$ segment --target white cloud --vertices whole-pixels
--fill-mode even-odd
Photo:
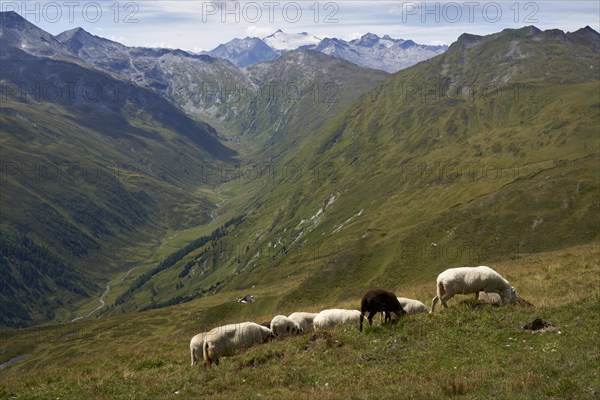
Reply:
[[[168,42],[160,41],[162,42],[158,42],[146,44],[141,45],[144,47],[155,48],[166,48],[171,49],[176,48],[178,47]]]
[[[274,29],[271,27],[261,27],[254,25],[249,25],[244,31],[246,36],[262,38],[270,35],[276,31],[278,29]]]
[[[350,41],[356,39],[358,39],[364,35],[364,33],[358,32],[353,32],[351,33],[346,35],[341,38],[346,41]]]

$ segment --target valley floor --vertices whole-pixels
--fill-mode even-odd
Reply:
[[[261,309],[260,300],[244,307],[231,300],[231,293],[223,293],[176,306],[142,313],[134,313],[51,327],[1,331],[0,364],[24,354],[30,355],[0,371],[0,398],[35,399],[59,398],[64,399],[176,399],[403,399],[440,399],[455,396],[472,399],[508,398],[555,399],[596,399],[600,394],[600,378],[597,367],[600,362],[600,252],[597,243],[552,252],[526,255],[500,262],[492,267],[503,273],[507,271],[522,297],[536,305],[535,309],[516,306],[489,306],[477,302],[470,296],[452,298],[449,310],[406,318],[400,324],[387,326],[376,324],[361,336],[356,327],[347,326],[258,346],[238,356],[223,359],[220,366],[209,369],[190,367],[188,341],[195,333],[223,323],[247,320],[261,321],[271,317]],[[433,294],[433,281],[395,288],[397,295],[410,295],[428,304]],[[559,332],[529,333],[521,327],[538,315],[557,326]],[[338,307],[357,308],[361,292],[354,301],[342,304],[314,304],[311,309]]]

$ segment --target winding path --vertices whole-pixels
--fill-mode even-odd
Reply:
[[[218,215],[216,210],[217,210],[223,206],[227,201],[227,199],[223,198],[220,193],[220,187],[215,190],[215,194],[216,194],[219,200],[219,202],[215,203],[215,209],[211,211],[210,215],[211,219],[211,224],[217,219]]]
[[[29,354],[25,354],[17,356],[13,358],[12,358],[6,362],[0,364],[0,370],[2,370],[11,365],[21,361],[30,356]]]
[[[100,305],[98,307],[91,311],[87,314],[83,316],[77,317],[71,320],[71,322],[75,322],[82,319],[86,318],[105,307],[105,297],[107,296],[111,289],[111,285],[110,284],[106,286],[105,290],[101,296],[100,295],[99,301]],[[117,283],[118,284],[123,282],[127,277],[136,267],[133,267],[127,271],[124,275]]]

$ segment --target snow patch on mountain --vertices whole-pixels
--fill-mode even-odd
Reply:
[[[393,73],[435,56],[444,52],[449,48],[446,46],[438,46],[420,45],[411,40],[394,39],[387,35],[381,38],[376,35],[371,33],[367,33],[358,39],[354,39],[349,42],[340,39],[330,38],[323,39],[314,49],[315,50],[335,57],[342,58],[359,66],[383,70],[387,72]]]
[[[279,30],[274,33],[264,38],[263,41],[272,48],[276,50],[294,50],[304,46],[316,46],[321,40],[320,38],[305,32],[293,34],[286,33],[281,30]]]

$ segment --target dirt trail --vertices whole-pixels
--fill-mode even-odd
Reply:
[[[75,322],[82,319],[86,318],[105,307],[105,297],[107,296],[111,289],[111,285],[110,284],[106,286],[105,290],[101,296],[100,295],[99,301],[100,305],[96,308],[85,315],[83,316],[77,317],[71,320],[71,322]],[[116,283],[118,284],[124,281],[131,272],[138,267],[134,267],[130,269],[124,274],[124,276]]]
[[[215,190],[215,194],[216,194],[219,200],[219,202],[215,203],[216,208],[212,211],[210,215],[211,219],[211,224],[217,219],[218,215],[217,210],[223,206],[227,201],[227,199],[226,199],[221,196],[220,187]]]

